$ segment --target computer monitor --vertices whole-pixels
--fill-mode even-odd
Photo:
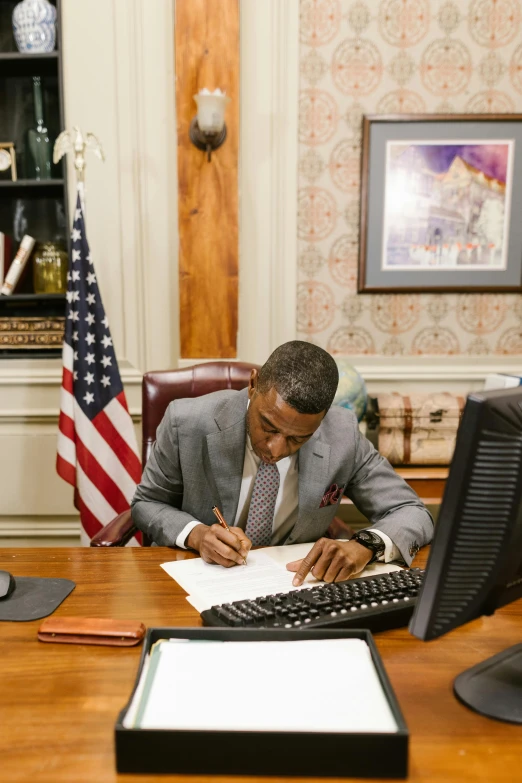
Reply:
[[[497,391],[473,393],[468,396],[458,433],[456,446],[432,543],[424,580],[409,628],[413,635],[423,640],[431,640],[479,616],[492,614],[497,608],[522,597],[522,387]],[[475,711],[492,718],[522,724],[522,644],[518,644],[460,674],[455,680],[454,691],[459,700]]]

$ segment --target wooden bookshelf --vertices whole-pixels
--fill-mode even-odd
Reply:
[[[26,131],[35,126],[32,78],[39,75],[42,83],[45,120],[53,141],[64,128],[64,115],[61,28],[61,0],[50,0],[57,8],[57,41],[55,51],[43,54],[18,53],[13,35],[11,17],[18,0],[0,0],[0,142],[13,142],[15,146],[18,180],[14,182],[3,173],[0,183],[0,231],[12,237],[12,255],[14,255],[24,234],[32,235],[37,242],[52,241],[63,243],[70,253],[70,230],[65,162],[58,164],[55,178],[37,180],[28,175],[28,161],[26,149]],[[47,357],[60,354],[64,325],[65,297],[61,295],[38,295],[34,293],[31,261],[13,296],[0,296],[0,357],[40,356]]]

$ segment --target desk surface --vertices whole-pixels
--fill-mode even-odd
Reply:
[[[131,692],[141,648],[124,649],[39,643],[35,635],[40,621],[28,623],[0,623],[0,778],[3,783],[106,783],[117,780],[128,783],[149,783],[153,781],[222,781],[226,778],[195,776],[116,776],[112,732],[116,718]],[[423,643],[410,636],[405,628],[374,636],[410,730],[410,781],[507,783],[520,780],[522,764],[522,728],[487,720],[463,707],[452,695],[452,680],[462,670],[522,640],[522,600],[487,618],[482,618],[434,642]],[[199,616],[184,598],[182,589],[158,567],[161,562],[187,557],[187,553],[162,548],[122,549],[0,549],[0,568],[20,576],[58,576],[75,580],[77,587],[56,613],[64,616],[105,617],[140,620],[148,626],[200,626]],[[329,673],[326,660],[324,673],[317,680],[324,683],[341,673]],[[422,565],[425,560],[421,553],[415,564]],[[235,783],[248,779],[237,777]]]

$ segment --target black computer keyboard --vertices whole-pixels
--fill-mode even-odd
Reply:
[[[415,568],[372,576],[353,579],[332,584],[321,584],[305,589],[214,606],[201,614],[205,626],[256,628],[276,628],[291,629],[324,627],[333,628],[344,628],[348,627],[367,628],[374,632],[400,627],[407,625],[413,612],[416,599],[425,571]]]

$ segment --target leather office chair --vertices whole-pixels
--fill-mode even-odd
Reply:
[[[142,465],[145,466],[156,438],[156,431],[170,402],[177,399],[201,396],[222,389],[230,389],[241,390],[247,386],[252,368],[258,368],[258,365],[236,362],[210,362],[177,370],[149,372],[144,375],[142,383]],[[137,530],[132,521],[130,509],[117,516],[92,538],[90,546],[95,547],[124,547]],[[350,538],[353,532],[344,522],[335,517],[329,530],[329,537],[334,538]],[[143,534],[143,546],[150,546],[150,540]]]

